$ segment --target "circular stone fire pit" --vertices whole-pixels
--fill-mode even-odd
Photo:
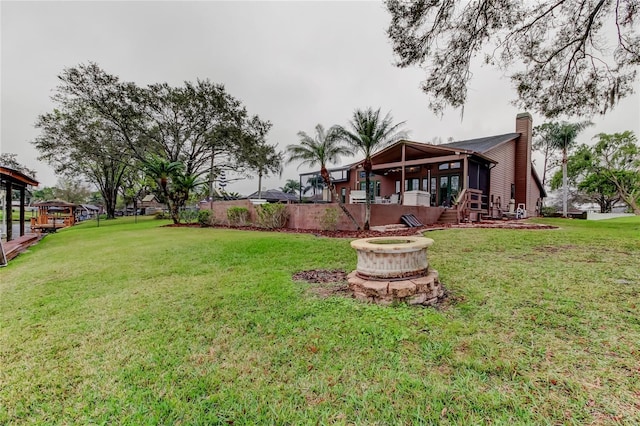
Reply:
[[[434,241],[428,238],[420,237],[376,237],[352,241],[351,245],[357,252],[357,269],[348,275],[349,286],[356,299],[387,305],[397,301],[412,304],[434,305],[445,292],[439,282],[437,271],[428,268],[427,249]]]

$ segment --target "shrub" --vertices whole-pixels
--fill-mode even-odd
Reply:
[[[164,212],[160,211],[155,213],[154,218],[160,220],[160,219],[164,219],[166,218]]]
[[[259,226],[269,229],[283,228],[286,224],[289,216],[290,215],[285,204],[264,204],[257,206],[257,221]]]
[[[339,211],[335,208],[326,208],[323,214],[320,219],[321,229],[328,231],[336,231],[338,222],[339,215]]]
[[[227,218],[231,226],[246,226],[249,220],[249,210],[245,207],[231,207],[227,209]]]
[[[197,219],[198,223],[202,226],[209,226],[212,224],[211,221],[211,211],[209,210],[199,210],[198,213]]]
[[[556,207],[554,207],[546,206],[541,208],[541,215],[545,217],[555,217],[562,216],[557,213],[557,211]]]
[[[184,223],[193,223],[197,221],[198,217],[198,212],[197,210],[185,208],[186,209],[181,209],[180,214],[179,212],[180,221]]]

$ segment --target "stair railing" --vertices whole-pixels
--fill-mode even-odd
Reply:
[[[458,224],[459,223],[470,220],[472,212],[482,212],[482,191],[477,189],[465,188],[460,193],[456,201],[457,217]]]

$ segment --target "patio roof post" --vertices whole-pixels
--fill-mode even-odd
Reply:
[[[21,237],[25,235],[25,194],[26,191],[24,186],[20,186],[20,211],[19,215],[20,225],[19,231]]]
[[[463,160],[463,177],[462,182],[463,180],[463,188],[461,189],[468,189],[469,187],[468,163],[468,155],[464,155]]]
[[[405,166],[406,156],[406,145],[404,142],[402,145],[401,156],[402,168],[400,190],[401,188],[401,194],[404,194],[406,188],[405,187],[405,170],[406,164]]]
[[[6,241],[12,240],[12,228],[13,224],[12,217],[12,193],[13,191],[11,179],[7,179],[5,185],[6,192],[5,207],[5,213],[6,221],[5,219],[6,227]]]

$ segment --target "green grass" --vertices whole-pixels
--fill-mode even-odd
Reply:
[[[369,424],[640,424],[640,217],[601,221],[543,220],[562,227],[556,230],[453,229],[427,233],[435,242],[429,252],[431,266],[436,268],[453,301],[443,308],[379,307],[340,297],[321,299],[307,292],[309,285],[291,281],[293,272],[317,268],[354,270],[356,258],[349,241],[302,235],[215,229],[163,228],[160,221],[128,218],[81,224],[49,236],[0,271],[0,424]]]

